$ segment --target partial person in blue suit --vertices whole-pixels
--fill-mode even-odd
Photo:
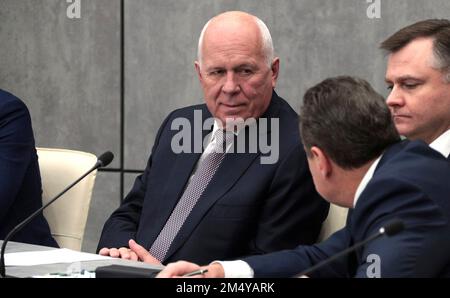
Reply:
[[[389,53],[386,74],[386,83],[391,91],[387,99],[387,103],[390,108],[396,127],[400,134],[411,140],[423,140],[450,160],[450,19],[430,19],[418,22],[401,29],[381,43],[381,48]]]
[[[310,273],[309,277],[450,277],[450,165],[444,156],[421,141],[401,141],[383,97],[375,92],[365,80],[349,77],[337,77],[328,79],[309,89],[305,94],[300,116],[301,134],[308,157],[308,162],[317,191],[329,201],[335,204],[352,209],[346,226],[322,243],[310,246],[299,246],[295,249],[246,258],[236,261],[214,262],[204,267],[209,270],[203,277],[291,277],[333,256],[354,244],[362,241],[377,233],[380,228],[397,219],[404,223],[405,229],[399,233],[390,237],[382,236],[366,244],[349,254]],[[195,264],[182,261],[168,265],[159,277],[179,276],[201,268]],[[137,247],[135,252],[144,259],[149,253],[141,247]]]
[[[8,92],[0,90],[0,240],[4,238],[15,226],[42,206],[42,188],[37,155],[29,111],[22,101]],[[58,246],[51,235],[49,226],[42,213],[27,225],[10,240],[14,241],[56,247]]]
[[[321,225],[327,214],[328,205],[316,192],[307,166],[306,157],[300,138],[298,126],[298,114],[274,91],[279,71],[279,58],[274,57],[272,40],[269,31],[263,22],[254,16],[241,12],[227,12],[213,18],[204,28],[200,36],[198,57],[195,66],[203,91],[206,104],[187,107],[172,112],[163,123],[158,133],[144,174],[137,178],[133,187],[121,205],[105,223],[98,248],[100,254],[116,257],[138,259],[131,247],[135,241],[152,252],[154,263],[165,263],[182,259],[203,263],[219,259],[231,259],[314,243],[320,231]],[[213,136],[222,129],[234,135],[235,142],[231,146],[227,144],[224,158],[204,190],[196,192],[200,195],[194,206],[182,207],[190,191],[203,174],[202,170],[218,139]],[[180,124],[188,126],[189,137],[181,139],[188,149],[200,144],[200,150],[182,151],[174,150],[180,141]],[[227,125],[229,120],[247,120],[250,125],[234,129]],[[265,150],[260,144],[269,141],[273,150]],[[231,150],[235,144],[244,144],[244,150]],[[186,219],[178,213],[184,208]],[[271,161],[265,160],[269,155],[276,157]],[[184,218],[175,223],[174,218]],[[177,223],[180,229],[172,227]],[[251,150],[251,144],[257,145]]]

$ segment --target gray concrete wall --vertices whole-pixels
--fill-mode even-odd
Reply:
[[[0,88],[10,91],[24,100],[30,108],[38,146],[73,148],[98,154],[111,149],[116,155],[112,168],[120,167],[120,127],[124,125],[124,169],[144,169],[154,137],[161,122],[172,109],[203,101],[201,91],[195,76],[193,62],[195,58],[198,35],[205,22],[217,13],[228,10],[242,10],[255,14],[265,21],[272,33],[277,55],[281,58],[281,70],[277,91],[297,110],[300,105],[300,99],[306,88],[329,76],[344,74],[361,76],[372,83],[379,92],[386,94],[384,83],[385,59],[377,48],[380,41],[401,27],[425,18],[448,18],[450,14],[450,2],[446,0],[381,0],[381,18],[369,19],[366,13],[369,3],[363,0],[124,0],[124,120],[121,124],[120,44],[120,0],[81,0],[81,19],[69,19],[66,14],[67,2],[63,0],[0,0]],[[120,176],[118,172],[99,172],[95,188],[83,250],[94,251],[104,220],[119,203]],[[125,192],[132,186],[135,174],[125,174]]]

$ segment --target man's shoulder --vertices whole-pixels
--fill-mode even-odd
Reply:
[[[422,141],[409,141],[405,140],[405,141],[395,144],[386,150],[380,162],[380,172],[384,174],[392,174],[394,169],[402,170],[403,174],[400,175],[400,177],[404,176],[415,175],[423,176],[428,172],[448,171],[448,161],[439,153],[430,147],[429,145]]]
[[[265,113],[264,112],[263,117],[272,118],[276,118],[292,120],[298,121],[298,115],[291,106],[285,99],[280,96],[274,91],[272,95],[271,101],[269,106]]]
[[[299,128],[299,116],[287,101],[275,93],[272,99],[275,105],[274,113],[269,117],[278,119],[279,123],[279,133],[280,143],[289,146],[286,148],[290,148],[289,144],[295,147],[302,146]]]
[[[19,98],[12,94],[2,89],[0,89],[0,104],[4,104],[17,103],[23,103]]]
[[[440,155],[434,150],[426,143],[425,142],[420,140],[408,141],[404,140],[406,141],[403,141],[403,151],[410,154],[425,156],[432,157],[440,157]]]
[[[28,109],[23,101],[19,99],[19,98],[8,92],[1,89],[0,90],[0,116],[4,117],[3,116],[11,114],[11,113],[24,112],[28,113]]]
[[[403,142],[393,146],[385,153],[388,157],[383,156],[386,160],[376,170],[372,178],[367,185],[358,201],[357,206],[361,212],[369,214],[376,213],[375,210],[381,210],[381,212],[393,214],[397,212],[403,212],[407,209],[412,210],[426,206],[433,208],[440,205],[437,209],[443,208],[444,213],[450,214],[450,205],[447,199],[450,192],[450,184],[448,183],[449,171],[448,162],[438,153],[428,147],[428,145],[422,142]]]

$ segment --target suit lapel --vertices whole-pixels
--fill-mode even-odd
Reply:
[[[161,228],[158,228],[151,229],[151,233],[146,233],[142,236],[146,238],[142,243],[146,243],[146,247],[150,248],[164,226],[183,193],[186,185],[202,153],[182,153],[178,154],[170,170],[167,182],[163,191],[164,197],[157,200],[157,205],[153,207],[155,211],[155,220],[154,225]],[[203,115],[203,121],[204,119],[211,117],[205,106],[202,111]],[[210,130],[202,130],[202,140],[212,131],[212,126]],[[191,123],[195,123],[193,119],[189,119]],[[194,129],[194,125],[192,125],[192,134]]]
[[[181,153],[183,154],[178,154],[167,183],[166,188],[164,192],[170,200],[168,200],[172,205],[164,222],[167,220],[171,212],[182,195],[186,185],[191,175],[193,170],[201,155],[201,153]],[[209,131],[202,131],[202,139],[208,135],[211,132]]]
[[[195,228],[201,221],[207,212],[214,204],[220,198],[234,185],[259,154],[260,153],[254,153],[252,154],[227,154],[219,168],[197,203],[183,225],[173,242],[166,256],[166,260],[168,258],[179,249],[188,238]]]

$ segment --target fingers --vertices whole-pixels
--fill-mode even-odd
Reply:
[[[153,264],[161,264],[160,261],[152,256],[149,251],[140,245],[135,242],[134,240],[130,239],[129,242],[129,246],[131,251],[136,254],[137,258],[142,261],[146,263]]]
[[[118,248],[120,249],[114,248],[102,248],[99,252],[100,255],[113,257],[114,258],[119,258],[136,261],[140,260],[146,263],[153,264],[162,264],[159,260],[153,257],[145,248],[138,244],[134,240],[130,240],[129,243],[130,248],[124,247]]]
[[[200,269],[201,268],[198,264],[191,263],[184,261],[179,261],[177,262],[168,264],[163,271],[162,271],[156,276],[159,278],[181,277],[186,274]],[[195,277],[201,277],[197,275],[196,275]]]
[[[150,254],[145,248],[138,244],[132,239],[129,240],[129,245],[130,249],[138,255],[138,257],[143,257],[147,254]]]
[[[119,250],[116,248],[111,248],[109,251],[109,253],[110,257],[117,258],[121,257],[120,256]]]
[[[119,248],[119,250],[120,258],[128,260],[131,259],[130,250],[131,249],[124,247],[123,247]]]
[[[109,252],[110,250],[109,249],[105,247],[106,248],[102,248],[99,252],[100,255],[104,256],[108,256],[110,255]]]
[[[133,253],[131,253],[129,249],[125,247],[122,247],[118,249],[116,248],[102,248],[99,252],[100,255],[113,257],[114,258],[133,259],[133,256],[136,260],[137,258],[137,256]]]
[[[129,251],[131,258],[130,256],[130,260],[135,261],[139,261],[139,258],[136,253],[131,250]]]
[[[224,278],[225,276],[225,274],[224,269],[220,263],[213,262],[208,266],[207,267],[208,271],[205,275],[204,277],[209,278]]]

